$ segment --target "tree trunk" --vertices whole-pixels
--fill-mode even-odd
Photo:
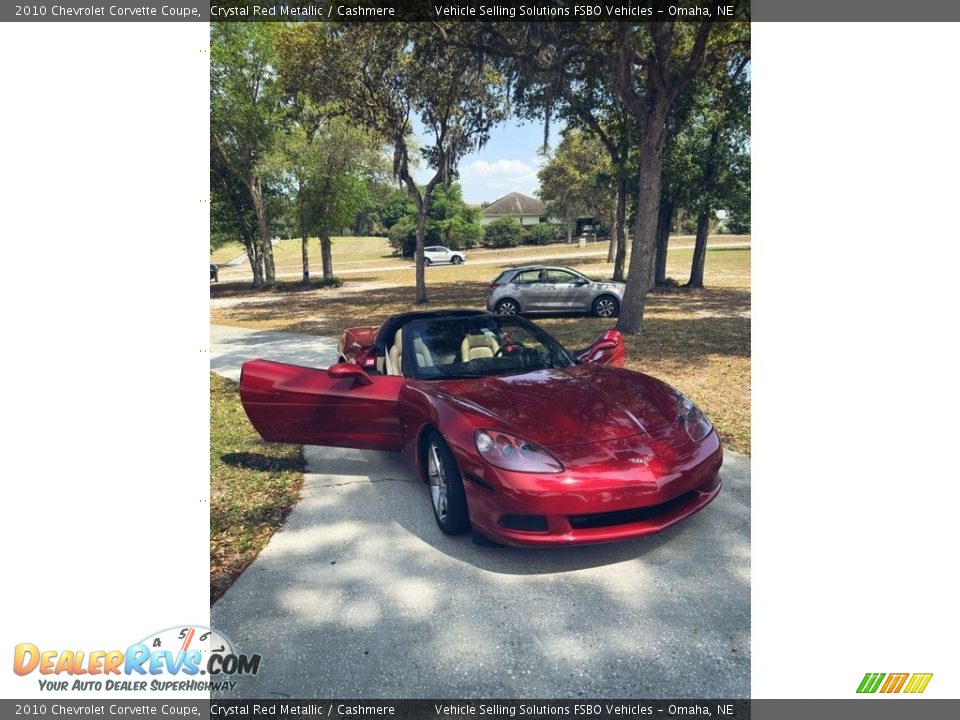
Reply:
[[[426,291],[425,284],[424,244],[426,227],[429,209],[429,196],[425,196],[420,204],[418,211],[418,219],[416,231],[416,250],[415,254],[416,260],[416,304],[425,304],[429,302]]]
[[[655,274],[654,283],[657,287],[666,285],[666,268],[670,228],[674,208],[671,200],[661,200],[658,216]]]
[[[260,238],[260,250],[263,262],[264,280],[267,284],[273,284],[276,280],[271,235],[267,222],[263,203],[261,182],[259,177],[253,177],[248,184],[248,188],[258,223]]]
[[[301,250],[302,262],[302,281],[304,284],[308,284],[310,280],[308,248],[308,231],[305,225],[302,228],[302,246]]]
[[[324,281],[331,281],[334,277],[332,263],[332,243],[328,232],[320,232],[320,238],[321,256],[323,277]]]
[[[692,288],[702,288],[707,240],[711,213],[708,207],[703,207],[698,217],[696,240],[691,267],[690,277],[685,287]],[[711,134],[702,186],[703,195],[708,203],[712,197],[717,174],[717,151],[719,144],[720,134],[718,128],[714,128]]]
[[[615,223],[616,227],[615,238],[616,246],[613,277],[614,281],[624,281],[624,270],[626,247],[626,213],[627,191],[627,177],[619,177],[617,185],[617,202]]]
[[[705,257],[709,228],[710,212],[706,210],[702,210],[698,217],[697,231],[690,276],[686,287],[691,288],[702,288],[705,262]]]
[[[656,238],[659,211],[662,156],[665,134],[665,119],[668,103],[661,101],[653,106],[645,118],[644,129],[640,139],[639,158],[639,177],[637,196],[637,214],[628,276],[617,329],[625,333],[638,333],[642,331],[643,316],[646,297],[653,279]]]
[[[258,245],[256,239],[243,242],[251,269],[253,280],[253,288],[257,290],[261,289],[263,285],[263,276],[262,263],[258,249]]]

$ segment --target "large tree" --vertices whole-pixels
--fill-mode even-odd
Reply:
[[[571,129],[580,129],[601,143],[607,154],[606,165],[612,181],[615,195],[608,261],[614,263],[613,279],[623,281],[626,249],[626,233],[629,180],[633,166],[632,151],[638,128],[632,115],[609,89],[608,70],[600,63],[587,63],[571,68],[551,67],[552,59],[548,56],[518,56],[505,63],[506,69],[514,71],[513,98],[518,114],[529,119],[541,117],[545,119],[544,151],[548,145],[551,120],[558,119]]]
[[[297,98],[288,130],[281,139],[272,158],[275,174],[287,193],[290,209],[301,237],[302,280],[306,284],[310,279],[308,238],[315,234],[320,240],[323,280],[333,281],[332,248],[331,235],[351,225],[367,200],[370,185],[382,170],[381,145],[369,133],[339,117],[331,117],[320,111],[306,98]]]
[[[607,221],[617,214],[611,206],[615,203],[613,188],[610,181],[611,171],[609,159],[603,146],[599,140],[576,129],[567,129],[555,151],[548,155],[546,164],[538,172],[541,199],[548,202],[551,215],[558,218],[564,224],[568,240],[578,217],[590,216]]]
[[[696,156],[698,160],[699,180],[695,185],[695,198],[691,206],[697,213],[697,225],[695,245],[687,288],[702,288],[709,228],[716,211],[749,208],[750,176],[749,136],[750,132],[750,84],[746,74],[749,59],[747,55],[739,54],[732,57],[724,67],[721,78],[706,89],[707,101],[698,122],[690,127],[694,142],[701,140]]]
[[[211,152],[210,188],[211,192],[211,250],[233,242],[239,242],[244,248],[250,265],[255,288],[263,285],[263,265],[260,250],[258,222],[251,201],[249,192],[236,176],[223,165],[223,159],[215,148]]]
[[[711,43],[713,49],[703,70],[679,97],[668,114],[661,175],[661,198],[657,232],[655,271],[655,285],[665,283],[668,239],[673,219],[681,210],[695,219],[697,242],[693,258],[692,287],[701,287],[707,235],[717,209],[742,208],[744,191],[749,206],[749,79],[746,73],[749,63],[749,26],[726,22],[712,32]]]
[[[439,184],[448,188],[456,176],[458,162],[463,156],[484,146],[492,126],[507,117],[503,80],[482,51],[468,52],[445,41],[446,33],[457,31],[455,22],[445,28],[429,23],[388,23],[324,24],[295,26],[286,30],[281,50],[288,77],[295,78],[299,89],[318,103],[336,105],[339,113],[382,137],[393,149],[392,171],[395,178],[405,186],[417,210],[416,249],[416,303],[428,303],[425,281],[423,248],[432,197]],[[418,130],[423,134],[419,152],[425,166],[434,172],[424,184],[418,184],[413,177],[415,160],[412,141]]]
[[[265,162],[274,146],[283,124],[286,111],[282,93],[276,80],[276,62],[273,39],[274,27],[271,23],[211,23],[211,142],[223,161],[223,168],[233,174],[247,190],[258,225],[258,262],[262,262],[263,273],[254,273],[254,287],[276,281],[271,237],[272,233],[264,199],[265,191],[264,182]]]
[[[627,285],[617,327],[624,332],[635,333],[641,330],[646,297],[652,282],[660,199],[660,178],[668,112],[679,96],[700,73],[708,59],[719,47],[709,42],[713,26],[710,21],[694,23],[651,22],[647,23],[592,23],[588,25],[554,22],[477,24],[473,46],[499,55],[520,74],[538,73],[546,84],[562,88],[575,88],[578,80],[590,77],[624,107],[637,127],[634,162],[637,168],[636,217]]]

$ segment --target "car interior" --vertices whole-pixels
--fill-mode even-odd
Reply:
[[[411,325],[401,321],[386,329],[386,339],[374,346],[375,367],[370,368],[370,373],[431,378],[463,373],[482,374],[509,371],[514,365],[519,369],[552,364],[555,360],[543,342],[521,327],[502,327],[503,321],[498,319],[491,324],[473,322],[472,316],[482,314],[469,312],[462,317],[439,323],[431,319]],[[413,368],[405,367],[415,360]],[[410,318],[419,321],[422,317]]]
[[[487,358],[494,357],[499,350],[500,346],[495,338],[485,335],[466,335],[462,341],[460,353],[462,362],[467,362],[479,358]]]
[[[378,358],[378,370],[389,375],[403,375],[403,353],[402,349],[403,339],[403,328],[397,330],[385,358]],[[418,367],[432,367],[435,363],[433,355],[420,337],[415,337],[413,341]],[[454,354],[445,360],[448,362],[454,360]]]

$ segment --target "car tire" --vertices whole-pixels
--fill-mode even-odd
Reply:
[[[620,303],[615,297],[608,295],[603,295],[595,299],[592,308],[593,314],[598,317],[605,318],[616,317],[619,313],[620,307]]]
[[[520,308],[518,302],[511,298],[504,298],[496,303],[495,308],[495,313],[502,315],[516,315],[520,313]]]
[[[432,263],[431,259],[429,258],[424,258],[424,265],[427,266],[431,265]]]
[[[424,466],[430,491],[431,503],[437,524],[443,533],[450,535],[462,534],[470,529],[470,525],[466,497],[460,473],[454,457],[447,444],[438,432],[431,431],[426,441]]]
[[[455,256],[451,259],[451,263],[454,265],[458,265],[462,263],[463,259],[459,256]]]

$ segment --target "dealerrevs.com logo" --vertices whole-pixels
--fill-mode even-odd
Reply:
[[[877,693],[889,694],[900,693],[914,694],[923,693],[933,676],[933,673],[871,673],[867,672],[864,676],[855,692],[868,694]]]
[[[247,655],[238,653],[231,642],[217,631],[201,626],[181,626],[166,629],[152,634],[122,650],[70,650],[42,649],[31,643],[19,643],[14,650],[13,670],[19,676],[29,676],[36,673],[40,689],[47,691],[194,691],[231,690],[238,684],[240,676],[257,674],[261,659],[259,654]]]

